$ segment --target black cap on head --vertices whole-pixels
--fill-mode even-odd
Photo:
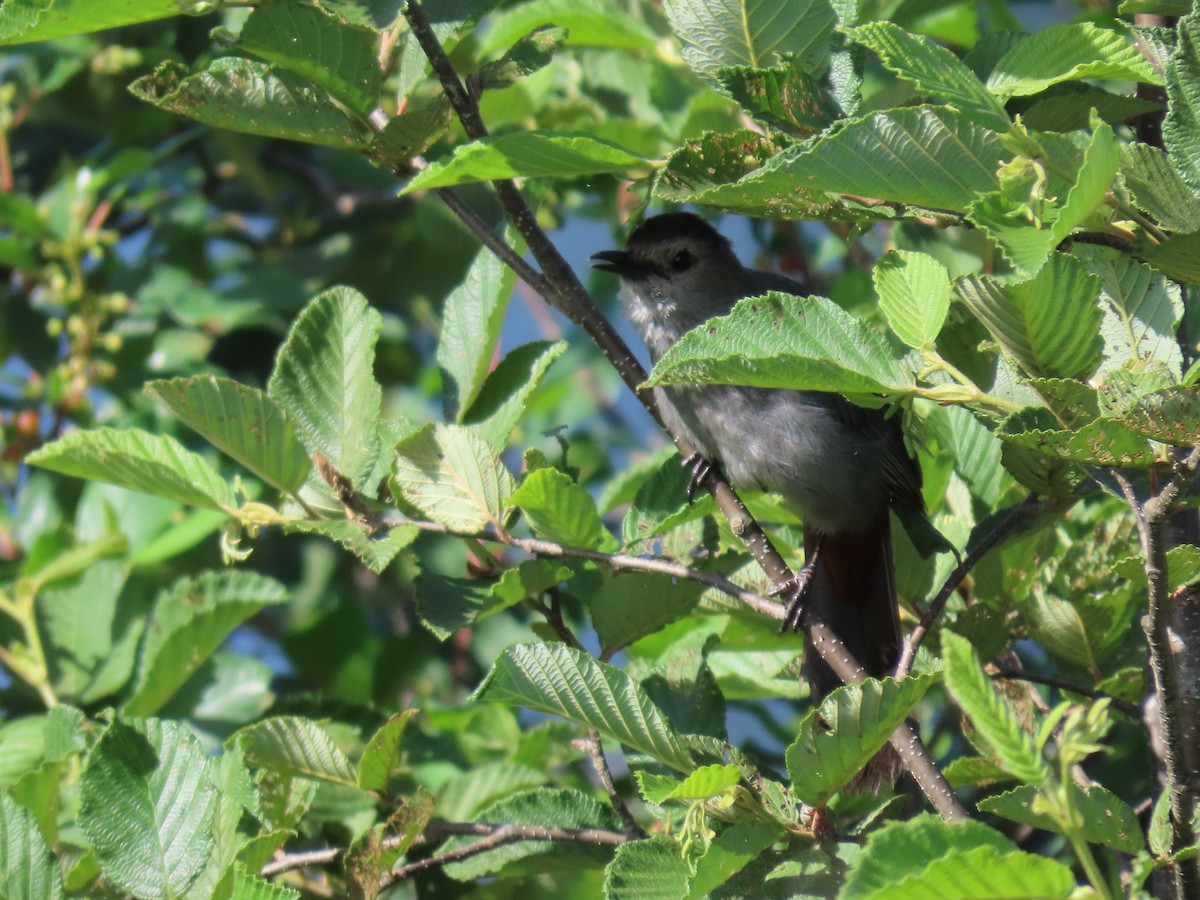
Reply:
[[[629,235],[626,250],[636,253],[639,248],[682,239],[690,239],[711,244],[714,250],[721,248],[729,248],[729,241],[703,219],[695,214],[686,212],[671,212],[649,218]]]

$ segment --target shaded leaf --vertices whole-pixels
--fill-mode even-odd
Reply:
[[[793,791],[797,797],[814,806],[826,803],[833,794],[853,777],[879,751],[936,679],[932,674],[896,680],[890,678],[867,680],[859,684],[843,686],[834,691],[802,720],[797,738],[787,749],[786,760]]]
[[[371,534],[367,526],[355,520],[344,518],[340,519],[288,519],[281,524],[285,533],[318,534],[333,540],[352,553],[373,572],[380,573],[388,567],[399,552],[411,544],[421,532],[415,526],[399,525],[389,528],[386,532]]]
[[[222,57],[213,61],[204,71],[192,74],[182,65],[173,61],[163,62],[153,73],[134,80],[129,89],[134,95],[164,110],[197,120],[218,128],[345,149],[366,149],[374,137],[365,120],[347,111],[315,84],[291,72],[239,57]]]
[[[178,581],[160,594],[155,603],[143,643],[137,682],[124,707],[125,714],[143,716],[156,713],[219,647],[237,626],[267,606],[286,602],[290,595],[281,583],[253,572],[235,570],[205,573]]]
[[[1200,229],[1200,199],[1183,177],[1164,151],[1144,143],[1135,142],[1121,145],[1121,175],[1137,206],[1154,217],[1164,227],[1177,232],[1188,233]]]
[[[688,863],[682,858],[678,843],[667,835],[657,835],[645,840],[629,842],[620,846],[606,870],[604,891],[607,900],[674,900],[688,896],[690,883]]]
[[[63,879],[56,860],[41,834],[36,820],[32,814],[19,804],[6,792],[0,792],[0,896],[33,900],[57,900],[63,896]]]
[[[771,126],[804,137],[820,132],[837,120],[840,113],[823,82],[808,73],[800,60],[792,59],[786,65],[774,68],[755,68],[744,66],[715,69],[714,75],[725,91],[751,115]]]
[[[679,742],[666,720],[640,687],[622,672],[579,651],[560,644],[523,644],[505,649],[474,695],[476,699],[515,703],[528,708],[552,714],[592,727],[634,749],[643,752],[680,771],[688,772],[692,768],[689,754]]]
[[[1162,127],[1163,141],[1169,157],[1177,171],[1195,192],[1200,192],[1200,12],[1194,10],[1177,23],[1178,46],[1167,67],[1168,110]]]
[[[1033,784],[1043,784],[1050,776],[1048,767],[1034,744],[1032,736],[1020,726],[1012,709],[987,678],[970,643],[953,632],[943,632],[944,671],[947,688],[975,726],[977,735],[1008,770],[1020,780]]]
[[[1088,272],[1077,259],[1055,253],[1033,278],[1022,281],[1004,281],[984,276],[969,276],[957,282],[956,287],[960,297],[994,337],[1029,375],[1074,378],[1090,375],[1099,363],[1101,310],[1097,302],[1101,286],[1100,280]]]
[[[546,342],[540,341],[523,345],[510,351],[487,377],[475,400],[462,418],[490,446],[497,451],[504,450],[512,433],[519,423],[533,394],[541,383],[551,365],[565,352],[568,346],[565,341]]]

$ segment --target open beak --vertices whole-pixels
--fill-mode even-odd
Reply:
[[[593,267],[605,271],[614,273],[623,278],[636,279],[645,277],[653,272],[653,268],[635,259],[627,251],[615,250],[597,252],[591,256]]]

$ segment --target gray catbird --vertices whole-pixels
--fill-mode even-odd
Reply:
[[[806,558],[813,562],[804,605],[835,631],[866,670],[876,678],[889,674],[896,663],[900,637],[889,532],[889,506],[895,502],[923,511],[920,471],[905,446],[897,418],[855,405],[835,393],[735,386],[708,385],[656,388],[658,404],[667,427],[686,437],[707,461],[722,468],[735,488],[777,491],[804,520]],[[742,266],[727,240],[695,214],[671,213],[650,218],[630,235],[625,250],[595,253],[596,267],[620,276],[620,297],[626,315],[640,333],[655,363],[684,333],[710,319],[728,313],[738,300],[772,291],[804,295],[801,285],[783,276]],[[841,683],[811,647],[805,648],[805,669],[816,700]]]

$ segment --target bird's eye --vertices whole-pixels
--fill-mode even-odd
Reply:
[[[671,259],[671,266],[674,271],[679,272],[685,271],[691,267],[695,260],[691,252],[685,249],[677,252]]]

